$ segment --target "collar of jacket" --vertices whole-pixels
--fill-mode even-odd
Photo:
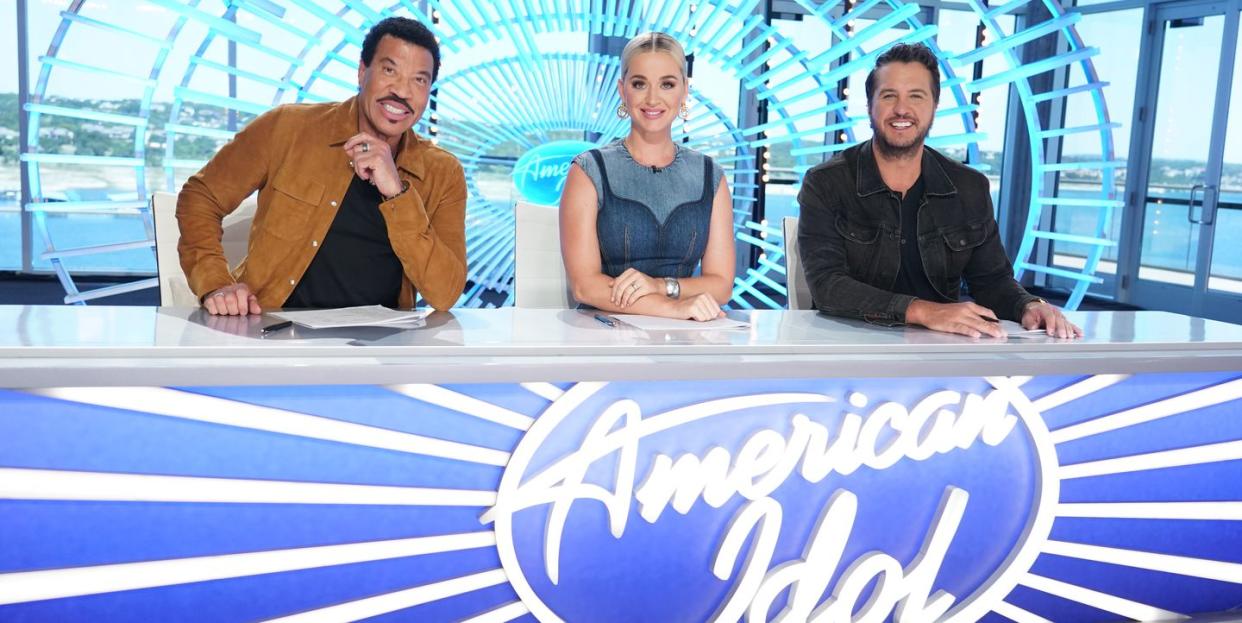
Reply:
[[[876,163],[871,139],[855,147],[857,151],[855,177],[857,184],[857,195],[861,198],[881,192],[892,192],[883,180]],[[939,161],[942,156],[929,147],[924,146],[921,161],[921,174],[924,181],[924,194],[928,196],[954,196],[957,192],[956,187]]]
[[[329,146],[339,148],[351,137],[358,133],[358,96],[355,96],[336,104],[330,114]],[[417,135],[412,129],[405,134],[400,151],[396,156],[395,163],[397,167],[417,179],[423,179],[425,168],[424,154],[430,146],[429,142]]]

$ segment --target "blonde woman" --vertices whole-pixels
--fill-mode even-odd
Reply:
[[[687,82],[685,52],[679,43],[667,34],[654,32],[632,38],[622,52],[622,75],[617,86],[622,104],[616,114],[630,119],[631,127],[627,137],[577,156],[569,172],[560,206],[561,248],[573,293],[578,302],[601,310],[704,321],[723,316],[721,305],[731,297],[735,260],[730,193],[721,168],[705,155],[673,142],[671,129],[677,117],[686,117]]]

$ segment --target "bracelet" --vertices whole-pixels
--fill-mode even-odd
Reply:
[[[397,193],[393,195],[389,196],[382,196],[385,202],[395,199],[403,194],[409,190],[411,186],[409,180],[402,180],[402,189]]]
[[[671,277],[665,277],[665,296],[670,299],[679,299],[680,295],[680,285],[678,279]]]
[[[1051,305],[1044,299],[1036,296],[1036,299],[1029,302],[1025,304],[1023,308],[1024,310],[1028,308],[1034,304],[1040,304]]]

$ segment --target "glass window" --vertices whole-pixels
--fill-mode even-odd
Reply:
[[[1242,74],[1242,44],[1235,48],[1234,75],[1232,81],[1225,144],[1216,215],[1215,240],[1208,283],[1209,289],[1221,290],[1238,293],[1242,291],[1242,245],[1229,243],[1242,239],[1242,111]]]
[[[1112,130],[1114,148],[1113,159],[1123,161],[1127,159],[1130,141],[1130,122],[1133,114],[1137,67],[1134,52],[1140,46],[1143,9],[1128,10],[1084,15],[1077,27],[1081,39],[1089,45],[1097,45],[1102,52],[1092,60],[1099,80],[1108,84],[1103,90],[1110,122],[1121,122],[1121,127]],[[1099,207],[1057,206],[1054,215],[1054,230],[1063,233],[1094,236],[1101,213]],[[1099,169],[1060,172],[1058,183],[1058,197],[1099,197],[1103,182]],[[1085,132],[1067,135],[1062,140],[1062,160],[1103,161],[1102,142],[1099,132]],[[1066,97],[1064,128],[1073,128],[1097,125],[1102,122],[1091,93],[1078,93]],[[1089,246],[1057,241],[1053,246],[1053,264],[1078,269],[1084,265]],[[1096,272],[1104,276],[1116,273],[1117,246],[1106,250]],[[1113,209],[1107,236],[1118,241],[1121,236],[1122,209]],[[1113,188],[1117,198],[1123,198],[1126,180],[1125,167],[1116,169]],[[1077,64],[1073,66],[1068,86],[1085,84],[1087,79]],[[1111,283],[1093,285],[1091,291],[1111,295]],[[1071,288],[1072,282],[1059,284]]]
[[[765,218],[771,227],[779,229],[782,218],[797,215],[796,195],[798,188],[794,185],[809,168],[831,157],[833,152],[795,154],[800,150],[822,146],[833,142],[825,127],[842,122],[837,112],[811,113],[831,105],[838,84],[824,84],[806,69],[807,65],[819,68],[818,74],[829,69],[824,63],[823,55],[839,38],[830,35],[829,24],[824,19],[806,16],[802,21],[774,20],[773,25],[792,43],[791,52],[783,52],[775,56],[768,65],[775,67],[787,61],[792,54],[806,53],[805,61],[791,64],[769,80],[768,84],[778,87],[777,98],[769,106],[769,122],[784,118],[792,121],[767,130],[764,137],[782,139],[770,145],[767,171],[770,183],[765,187]],[[809,97],[803,97],[803,93],[817,93]]]
[[[989,179],[994,208],[998,209],[1002,181],[1000,176],[1008,110],[1009,84],[1003,84],[979,92],[977,98],[978,105],[976,122],[977,142],[982,170]],[[970,11],[940,10],[938,20],[939,29],[936,42],[943,55],[948,58],[976,49],[976,36],[979,25],[978,17]],[[931,136],[943,136],[966,132],[967,125],[960,115],[941,115],[936,121]],[[941,93],[938,111],[942,111],[958,107],[971,101],[971,93],[962,89],[960,94],[951,89]],[[1008,67],[1003,54],[994,54],[983,59],[982,75],[986,77],[998,73]],[[966,145],[946,145],[940,151],[962,162],[967,158]],[[951,65],[956,76],[969,80],[973,79],[975,65]],[[1007,14],[997,20],[1006,33],[1012,33],[1016,20]],[[984,44],[999,37],[998,33],[984,31]]]
[[[21,208],[20,204],[22,183],[18,158],[20,145],[19,136],[18,68],[16,61],[17,34],[16,29],[16,4],[0,7],[0,40],[6,48],[4,56],[13,60],[0,66],[0,270],[21,270],[22,266]]]

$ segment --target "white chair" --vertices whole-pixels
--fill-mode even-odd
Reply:
[[[783,217],[782,222],[786,267],[786,273],[788,310],[813,310],[811,293],[801,263],[798,245],[798,217]]]
[[[176,218],[176,193],[157,192],[152,195],[151,205],[155,228],[156,254],[161,306],[188,307],[197,307],[200,303],[189,286],[181,266],[177,249],[180,234]],[[250,230],[256,207],[256,201],[253,195],[242,203],[237,210],[226,216],[222,224],[223,229],[222,242],[225,257],[230,267],[236,267],[246,255]]]
[[[515,271],[514,284],[515,306],[527,308],[569,308],[573,306],[572,297],[561,254],[559,231],[559,212],[557,206],[538,205],[518,201],[515,206]]]

